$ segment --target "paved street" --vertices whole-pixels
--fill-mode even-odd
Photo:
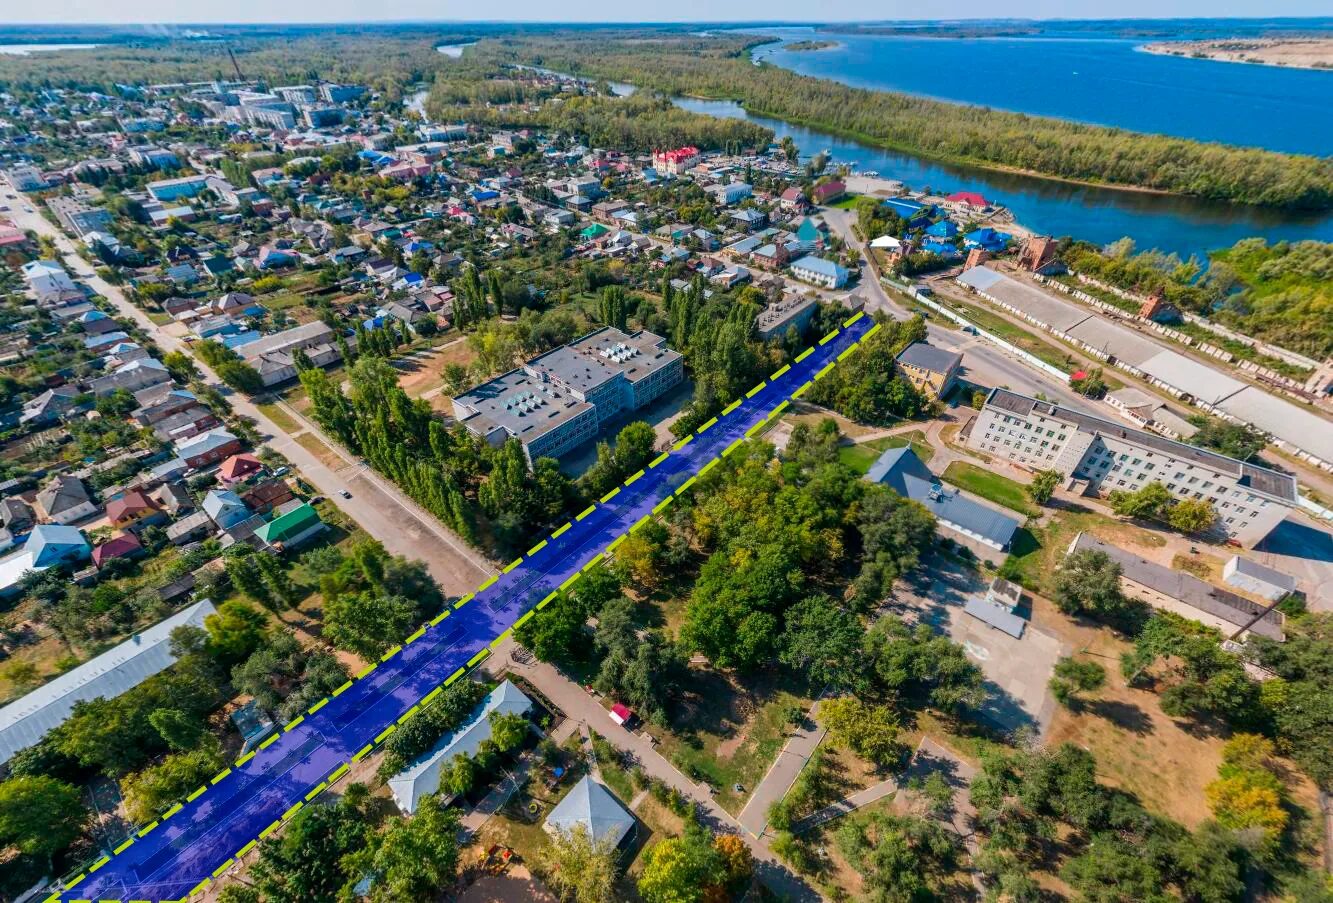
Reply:
[[[802,725],[794,731],[761,781],[754,789],[739,817],[739,823],[747,832],[755,837],[763,837],[768,821],[768,813],[773,804],[782,799],[797,779],[812,755],[826,735],[826,731],[817,718],[819,703],[815,702]]]

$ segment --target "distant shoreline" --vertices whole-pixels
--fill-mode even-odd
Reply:
[[[1309,36],[1285,38],[1235,38],[1183,41],[1166,41],[1149,43],[1139,46],[1140,51],[1159,55],[1285,68],[1333,71],[1333,38]]]

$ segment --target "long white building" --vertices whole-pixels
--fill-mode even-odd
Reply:
[[[1256,545],[1297,505],[1296,481],[1290,476],[1105,419],[1019,394],[1006,389],[992,389],[966,440],[971,448],[1032,470],[1053,469],[1087,484],[1087,492],[1105,496],[1116,489],[1131,492],[1153,482],[1160,482],[1178,499],[1206,499],[1218,512],[1218,527],[1230,539],[1248,548]]]

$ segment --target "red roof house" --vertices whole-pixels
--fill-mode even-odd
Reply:
[[[142,491],[136,489],[127,491],[121,495],[108,501],[106,505],[106,516],[111,525],[121,528],[129,527],[162,514],[160,507]]]
[[[219,467],[218,474],[223,483],[229,485],[243,480],[255,473],[262,471],[264,466],[255,456],[249,453],[239,453],[225,459]]]
[[[140,541],[133,533],[123,532],[93,549],[91,555],[93,563],[100,569],[109,561],[120,558],[134,557],[143,553],[144,549]]]
[[[980,194],[975,192],[957,192],[947,196],[946,200],[950,202],[964,205],[969,207],[982,208],[991,206],[990,202]]]

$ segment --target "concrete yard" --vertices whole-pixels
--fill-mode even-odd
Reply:
[[[1046,688],[1054,666],[1061,655],[1068,654],[1059,640],[1035,627],[1029,622],[1020,640],[987,625],[962,610],[969,595],[985,595],[985,585],[981,578],[956,561],[940,556],[921,569],[929,584],[906,582],[897,590],[890,610],[911,622],[927,622],[964,647],[970,659],[980,666],[985,675],[989,698],[982,714],[1003,730],[1026,728],[1042,736],[1049,727],[1056,704]],[[1026,617],[1027,611],[1021,607],[1018,612]]]

